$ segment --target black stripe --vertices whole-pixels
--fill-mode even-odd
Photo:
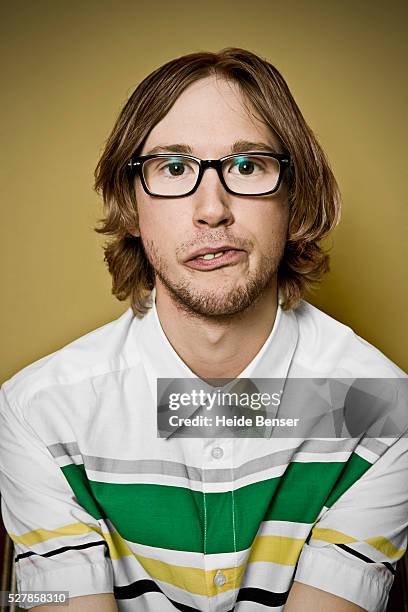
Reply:
[[[237,601],[250,601],[261,604],[271,607],[276,607],[281,606],[285,604],[289,594],[289,592],[273,592],[258,588],[247,587],[240,589],[238,594]]]
[[[15,562],[19,561],[20,559],[35,555],[43,557],[49,557],[60,554],[69,550],[77,550],[84,549],[96,546],[104,545],[108,548],[107,541],[98,541],[95,542],[73,546],[67,546],[44,553],[37,553],[33,551],[28,552],[20,554],[15,557]]]
[[[146,593],[153,592],[161,593],[173,604],[175,608],[181,612],[200,612],[195,608],[175,601],[168,598],[156,583],[152,580],[139,580],[128,585],[122,586],[114,586],[114,595],[116,599],[131,599],[136,598]],[[257,588],[246,587],[239,590],[238,594],[237,601],[251,601],[271,607],[276,607],[285,605],[289,592],[277,593]],[[102,545],[108,547],[107,542],[103,540],[75,546],[66,546],[41,554],[31,551],[17,555],[15,561],[35,555],[43,557],[51,557],[60,554],[69,550],[79,550]]]
[[[167,597],[156,583],[151,580],[139,580],[128,585],[119,587],[114,586],[114,595],[116,599],[131,599],[136,598],[146,593],[154,592],[163,594],[169,602],[171,602],[175,608],[181,612],[198,612],[198,610],[187,605],[175,601]],[[251,588],[247,587],[239,590],[237,601],[250,601],[262,604],[271,607],[278,607],[284,605],[288,597],[289,592],[277,593],[258,588]],[[229,612],[233,612],[231,609]]]
[[[378,561],[373,560],[366,556],[347,546],[343,544],[337,544],[334,546],[336,546],[343,549],[347,552],[364,561],[368,563],[378,563],[376,562]],[[387,567],[391,573],[395,575],[396,573],[395,569],[393,567],[390,563],[386,562],[378,562],[379,563],[381,563]]]
[[[131,599],[136,598],[146,593],[154,592],[161,593],[166,599],[172,603],[175,608],[181,612],[199,612],[198,609],[189,606],[175,601],[168,598],[154,581],[145,579],[137,581],[125,586],[114,586],[114,593],[115,599]]]

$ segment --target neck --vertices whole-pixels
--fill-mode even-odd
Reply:
[[[249,308],[242,312],[226,317],[207,317],[188,312],[179,306],[163,286],[156,286],[156,308],[162,328],[169,341],[180,357],[195,374],[201,378],[233,378],[239,375],[258,353],[272,330],[277,310],[277,286],[275,280]]]

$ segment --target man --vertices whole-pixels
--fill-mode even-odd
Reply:
[[[100,232],[112,237],[104,253],[113,279],[113,292],[120,300],[130,297],[131,307],[120,318],[27,367],[2,386],[0,466],[4,522],[15,544],[18,585],[21,591],[69,590],[71,610],[220,611],[284,610],[288,612],[385,610],[396,564],[405,551],[408,509],[407,446],[403,436],[379,440],[363,434],[355,437],[204,437],[157,436],[157,379],[239,379],[398,378],[404,374],[384,356],[345,327],[303,301],[306,289],[328,269],[328,258],[318,243],[338,223],[339,192],[325,157],[276,68],[246,50],[227,49],[217,54],[201,53],[181,57],[156,70],[140,84],[122,110],[96,171],[96,188],[103,193],[107,214]],[[308,417],[313,407],[304,402],[303,415]]]

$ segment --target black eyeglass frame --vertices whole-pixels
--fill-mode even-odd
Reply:
[[[291,166],[291,157],[287,154],[281,154],[262,151],[251,151],[227,155],[217,160],[213,159],[203,160],[192,155],[177,153],[161,153],[142,156],[134,156],[126,165],[139,175],[144,191],[149,195],[153,197],[170,198],[172,199],[177,198],[186,197],[194,193],[198,188],[201,182],[205,170],[209,168],[215,168],[221,183],[227,192],[234,195],[245,196],[252,196],[256,197],[261,196],[270,195],[276,192],[279,188],[281,184],[284,172],[287,168]],[[246,155],[260,155],[276,159],[279,163],[279,174],[277,182],[274,189],[258,194],[236,192],[229,188],[224,178],[222,171],[222,165],[226,160]],[[143,164],[147,161],[154,158],[167,158],[173,156],[192,160],[198,163],[199,169],[195,185],[189,192],[181,195],[164,195],[155,193],[150,191],[145,181],[143,173]]]

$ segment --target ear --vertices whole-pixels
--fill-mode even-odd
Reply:
[[[133,215],[133,218],[130,220],[125,218],[122,212],[121,211],[121,216],[123,223],[124,228],[128,234],[136,238],[140,237],[140,232],[137,214]]]
[[[128,231],[128,233],[132,236],[136,238],[139,238],[140,236],[140,230],[138,228],[134,227],[135,228],[130,228]]]
[[[127,233],[136,238],[139,238],[141,234],[139,227],[139,222],[137,208],[137,204],[135,201],[135,209],[131,215],[131,217],[126,218],[121,211],[121,215],[125,229],[127,230]]]

